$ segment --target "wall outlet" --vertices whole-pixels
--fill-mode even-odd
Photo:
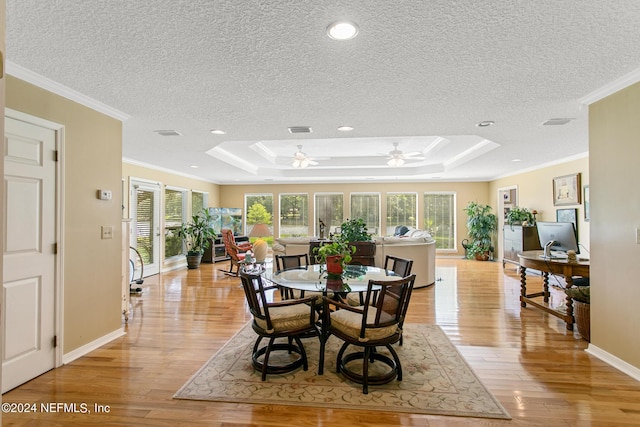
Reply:
[[[101,239],[112,239],[113,237],[113,226],[101,226]]]

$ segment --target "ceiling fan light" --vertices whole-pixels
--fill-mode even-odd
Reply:
[[[404,161],[402,158],[401,158],[396,157],[392,158],[387,162],[388,166],[393,167],[399,167],[403,166],[405,162]]]

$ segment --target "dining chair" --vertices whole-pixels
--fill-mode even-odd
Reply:
[[[289,255],[275,255],[276,267],[277,271],[309,265],[309,258],[308,254],[304,253],[305,254]]]
[[[306,267],[306,266],[310,265],[308,254],[304,253],[305,254],[289,255],[275,255],[276,271],[281,271],[287,269]],[[307,296],[315,296],[317,302],[316,309],[320,312],[322,308],[322,300],[323,292],[306,292],[302,290],[297,290],[285,287],[280,287],[281,298],[283,299],[303,298]]]
[[[402,381],[402,368],[400,360],[392,345],[402,338],[402,327],[415,281],[415,274],[393,281],[369,281],[363,306],[355,307],[335,300],[327,301],[339,308],[329,314],[328,333],[344,341],[336,357],[336,370],[346,378],[363,386],[363,393],[368,394],[369,385],[385,384],[395,379]],[[369,365],[375,361],[381,362],[387,369],[370,372]],[[359,347],[363,350],[345,353],[350,346]],[[391,357],[378,351],[378,347],[385,347]],[[361,369],[355,368],[356,363],[361,364]],[[376,364],[377,369],[381,366]]]
[[[399,277],[406,277],[410,275],[412,270],[413,260],[389,255],[386,255],[383,269],[388,271],[392,271]],[[352,306],[360,306],[364,304],[364,295],[361,291],[360,293],[348,293],[345,300]]]
[[[274,285],[264,286],[261,274],[251,274],[241,270],[239,274],[248,305],[253,318],[252,327],[258,336],[252,351],[252,364],[255,369],[260,372],[262,381],[266,380],[267,374],[278,374],[292,371],[302,366],[304,371],[308,370],[308,364],[306,352],[300,338],[320,335],[316,325],[318,315],[315,309],[316,298],[312,297],[282,301],[270,302],[266,292],[278,288]],[[281,364],[271,363],[273,352],[279,352],[275,359]],[[260,346],[262,339],[267,338],[268,342],[265,346]],[[287,339],[283,342],[275,342],[279,338]]]
[[[230,270],[219,270],[228,275],[234,276],[238,276],[239,267],[241,262],[244,261],[245,255],[246,252],[252,249],[252,245],[246,241],[237,245],[232,229],[222,229],[221,231],[226,253],[230,260]],[[236,271],[234,273],[234,267],[236,267]]]

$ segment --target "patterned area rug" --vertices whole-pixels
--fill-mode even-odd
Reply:
[[[267,381],[262,382],[259,373],[253,370],[250,355],[256,336],[248,323],[221,349],[175,394],[173,398],[182,399],[247,403],[291,405],[417,413],[427,414],[505,419],[510,419],[509,414],[484,386],[457,350],[438,326],[413,324],[405,325],[403,346],[395,345],[401,361],[403,370],[403,380],[369,387],[369,395],[363,395],[361,385],[353,383],[335,373],[335,358],[342,341],[332,336],[327,343],[324,375],[317,375],[318,338],[303,339],[309,360],[309,370],[304,372],[301,368],[291,373],[279,375],[268,375]]]

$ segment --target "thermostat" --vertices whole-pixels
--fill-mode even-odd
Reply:
[[[101,200],[111,200],[112,198],[112,191],[110,190],[98,190],[98,198]]]

